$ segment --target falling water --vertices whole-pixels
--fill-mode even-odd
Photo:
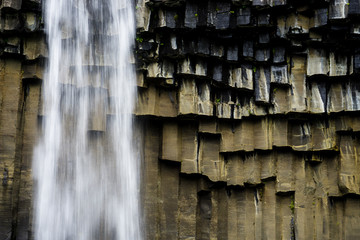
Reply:
[[[46,32],[48,37],[49,57],[46,76],[43,87],[43,99],[44,117],[42,129],[42,136],[34,154],[35,203],[34,218],[35,240],[67,240],[116,239],[132,240],[141,239],[139,223],[139,190],[138,157],[133,145],[132,130],[132,114],[136,90],[134,73],[130,59],[135,30],[134,15],[134,7],[131,0],[47,0],[44,4]]]

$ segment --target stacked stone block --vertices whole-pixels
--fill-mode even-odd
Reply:
[[[357,81],[358,75],[358,29],[360,10],[358,1],[337,0],[307,1],[246,0],[202,1],[138,0],[136,4],[138,33],[136,47],[137,69],[141,76],[140,92],[136,114],[143,123],[145,138],[145,173],[149,168],[153,174],[144,176],[144,191],[152,196],[145,195],[145,203],[151,202],[151,207],[145,207],[146,234],[147,239],[355,239],[360,237],[359,212],[360,173],[357,159],[359,104]],[[162,184],[171,192],[164,196]]]
[[[143,156],[142,193],[144,213],[144,230],[146,239],[360,239],[360,219],[359,112],[360,108],[358,79],[360,70],[359,36],[360,32],[360,2],[356,0],[329,0],[309,1],[287,0],[202,0],[136,0],[134,4],[138,32],[134,52],[137,74],[138,96],[135,111],[138,143]],[[33,146],[38,140],[41,120],[47,115],[42,109],[41,88],[47,54],[40,0],[2,0],[0,7],[0,174],[0,239],[32,239],[32,192],[31,167]],[[111,104],[96,107],[89,131],[106,132],[106,119],[111,116]],[[104,98],[104,103],[111,103],[111,93],[105,86],[90,85]]]
[[[41,9],[42,11],[41,0],[3,0],[0,6],[0,110],[0,171],[1,175],[0,194],[0,239],[31,239],[32,203],[32,179],[31,175],[33,146],[37,142],[39,118],[41,111],[40,97],[41,93],[41,81],[43,74],[44,59],[47,55]]]

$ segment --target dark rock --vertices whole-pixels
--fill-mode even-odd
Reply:
[[[273,6],[279,6],[286,5],[287,4],[287,0],[273,0]]]
[[[239,8],[237,12],[237,26],[246,25],[250,24],[251,20],[251,12],[250,8]]]
[[[251,41],[244,41],[243,46],[243,56],[246,57],[254,57],[254,55],[253,42]]]
[[[332,0],[330,1],[329,14],[329,19],[343,19],[347,17],[348,13],[348,4],[347,0]]]
[[[2,0],[1,6],[0,7],[3,8],[11,8],[15,10],[19,10],[21,9],[22,1],[23,0]]]
[[[274,47],[273,50],[273,62],[276,63],[280,63],[286,61],[285,54],[286,49],[283,47]]]
[[[185,37],[182,41],[182,52],[185,54],[194,54],[196,51],[196,45],[194,41],[186,38]]]
[[[253,6],[263,6],[268,5],[268,0],[253,0]]]
[[[359,15],[360,13],[360,0],[349,0],[348,10],[348,14],[351,15]]]
[[[265,43],[263,44],[268,43],[270,42],[270,34],[267,32],[263,32],[265,33],[259,33],[259,43]]]
[[[20,22],[18,13],[10,14],[12,13],[6,13],[1,16],[1,31],[5,31],[16,30],[20,28],[21,24]]]
[[[230,46],[229,46],[227,50],[227,54],[226,59],[230,61],[237,61],[238,59],[238,45],[232,45]]]
[[[221,64],[216,64],[215,66],[214,64],[213,71],[213,77],[212,77],[215,81],[222,82],[223,80],[223,68]]]
[[[216,9],[216,10],[215,29],[225,29],[229,28],[230,20],[230,3],[228,2],[217,2]]]
[[[197,25],[199,27],[205,26],[207,25],[208,7],[208,3],[205,1],[199,1],[197,2],[198,6],[198,10]]]
[[[360,73],[360,52],[356,52],[358,53],[355,53],[353,63],[354,73]]]
[[[270,14],[266,13],[262,14],[259,14],[258,17],[258,25],[269,25],[270,23]]]
[[[313,27],[318,27],[326,25],[328,21],[328,9],[326,8],[321,8],[323,9],[319,9],[315,10],[314,23],[315,26]]]
[[[269,60],[270,58],[270,49],[266,48],[264,49],[257,49],[255,53],[255,59],[260,62],[264,62]]]
[[[172,10],[168,10],[165,12],[166,18],[166,26],[170,28],[176,28],[178,17],[178,15],[176,11]]]
[[[187,2],[186,0],[185,18],[184,26],[188,28],[196,28],[198,16],[198,7],[196,3],[196,1],[192,1],[188,0]]]
[[[255,71],[254,78],[254,83],[255,97],[255,101],[265,103],[269,103],[270,97],[270,84],[271,80],[270,69],[267,67],[260,67],[253,70]]]
[[[279,84],[289,84],[288,71],[287,73],[288,68],[287,65],[283,65],[285,66],[271,66],[271,82]]]
[[[215,25],[216,11],[216,1],[214,0],[209,0],[208,4],[207,21],[207,26],[209,27],[213,27]]]
[[[249,64],[243,64],[242,66],[241,64],[242,73],[241,71],[242,79],[242,86],[245,88],[252,90],[253,88],[253,66]]]
[[[200,37],[198,40],[197,45],[197,52],[204,55],[209,55],[210,53],[210,44],[209,39],[204,37]]]
[[[224,56],[224,46],[216,43],[212,43],[214,44],[211,44],[210,51],[211,49],[210,54],[211,56],[218,57],[220,58]]]

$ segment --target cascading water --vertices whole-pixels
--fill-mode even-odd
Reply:
[[[134,71],[130,61],[135,29],[133,4],[131,0],[46,0],[45,5],[45,23],[48,36],[49,58],[46,76],[43,87],[43,105],[45,116],[43,121],[42,136],[34,152],[35,203],[34,217],[35,240],[44,240],[141,239],[139,208],[139,170],[137,152],[133,145],[132,116],[136,90]]]

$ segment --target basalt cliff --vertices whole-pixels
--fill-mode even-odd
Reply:
[[[142,154],[141,196],[145,239],[181,240],[210,239],[360,239],[360,12],[360,0],[136,0],[133,7],[136,14],[137,34],[132,62],[136,68],[138,92],[135,116],[136,138]],[[42,105],[42,85],[44,69],[48,56],[41,0],[2,0],[0,9],[0,239],[33,239],[32,226],[33,187],[32,172],[33,147],[38,141],[42,119],[46,118]],[[89,131],[106,134],[106,124],[110,110],[94,105],[95,114]],[[96,91],[105,91],[96,86],[88,85]]]

